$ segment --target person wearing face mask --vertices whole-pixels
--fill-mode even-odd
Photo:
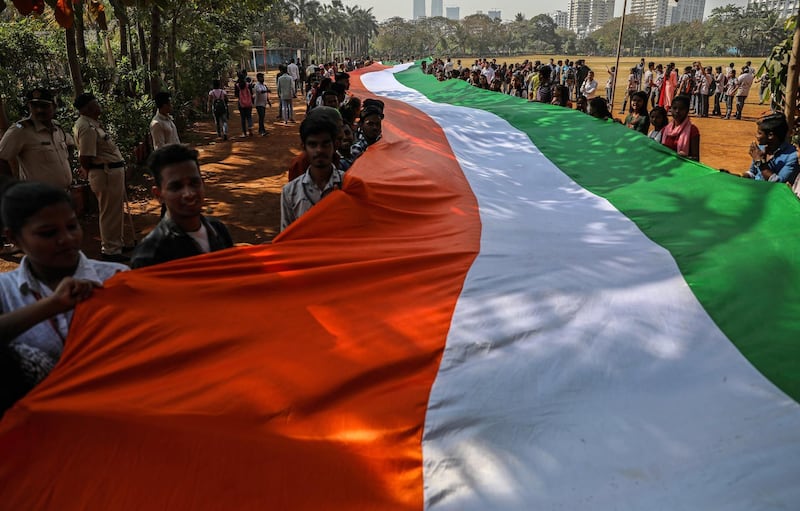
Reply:
[[[43,182],[62,189],[68,189],[72,182],[72,175],[70,161],[74,145],[73,137],[64,131],[55,119],[55,102],[52,94],[48,89],[36,88],[25,94],[30,115],[10,126],[0,141],[0,175],[12,176],[12,162],[17,163],[20,180]]]
[[[46,377],[59,360],[70,325],[73,307],[91,296],[94,290],[115,274],[128,269],[125,265],[88,259],[80,250],[83,234],[69,195],[62,189],[43,183],[24,182],[11,185],[0,198],[0,213],[6,237],[25,254],[16,270],[0,274],[0,413]]]

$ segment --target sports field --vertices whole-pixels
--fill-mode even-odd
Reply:
[[[743,120],[739,121],[711,117],[707,118],[692,118],[693,123],[698,126],[701,133],[701,162],[714,168],[721,168],[740,174],[747,170],[751,161],[747,152],[756,130],[754,121],[763,115],[770,112],[768,103],[761,104],[758,97],[759,83],[754,83],[745,105],[743,113]],[[567,59],[571,61],[583,59],[594,72],[599,85],[599,93],[605,96],[605,85],[608,75],[607,69],[615,65],[615,57],[594,56],[534,55],[496,58],[498,64],[521,62],[525,60],[547,62],[552,58],[556,61]],[[679,71],[697,61],[706,66],[727,66],[733,61],[738,73],[748,60],[757,71],[765,57],[701,57],[689,58],[654,57],[645,60],[665,65],[673,61]],[[619,67],[623,71],[618,75],[614,98],[614,116],[621,119],[625,116],[618,112],[624,96],[629,69],[639,63],[640,57],[625,57],[620,59]],[[455,59],[460,58],[463,65],[471,64],[476,57],[451,57]],[[724,104],[722,108],[723,114],[725,110]]]

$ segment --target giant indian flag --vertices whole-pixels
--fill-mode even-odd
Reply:
[[[24,510],[800,510],[800,227],[800,205],[786,187],[743,180],[679,158],[636,132],[568,110],[474,89],[459,81],[440,83],[416,69],[373,67],[353,77],[355,94],[385,100],[384,136],[348,172],[344,185],[268,245],[238,248],[119,275],[77,310],[63,357],[51,376],[0,421],[0,509]]]

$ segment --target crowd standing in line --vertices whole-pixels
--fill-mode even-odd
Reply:
[[[75,305],[91,296],[93,290],[119,271],[150,266],[232,247],[234,242],[224,223],[203,215],[204,187],[197,151],[181,144],[172,115],[171,95],[166,91],[155,95],[156,112],[149,126],[155,150],[146,164],[156,180],[151,192],[163,204],[162,219],[135,249],[126,243],[123,225],[125,160],[100,121],[102,108],[93,94],[79,94],[72,105],[80,115],[71,137],[54,120],[55,105],[52,92],[36,87],[25,95],[30,115],[8,128],[0,142],[0,204],[4,236],[25,254],[17,270],[0,275],[0,414],[46,376],[59,359]],[[280,66],[276,92],[281,103],[277,118],[284,124],[294,122],[294,99],[305,98],[306,116],[298,128],[303,150],[291,163],[281,195],[281,231],[342,186],[348,170],[370,147],[381,143],[385,104],[373,98],[362,100],[350,94],[350,71],[369,64],[368,60],[346,59],[343,63],[308,64],[293,60]],[[706,67],[697,62],[678,73],[673,62],[665,66],[642,60],[628,73],[620,123],[690,159],[699,160],[700,134],[689,114],[739,119],[753,81],[751,62],[747,62],[738,77],[733,62],[727,69]],[[611,123],[610,96],[616,68],[607,69],[606,98],[599,96],[597,78],[585,61],[523,62],[509,65],[481,59],[468,66],[448,58],[422,64],[421,69],[439,80],[458,79],[480,88],[530,101],[571,108]],[[753,163],[742,177],[789,184],[800,198],[797,151],[787,139],[788,127],[783,114],[773,114],[757,121],[756,137],[748,150]],[[72,182],[71,153],[77,146],[80,174],[87,176],[100,204],[101,261],[90,260],[80,251],[82,232],[66,190]],[[242,137],[253,137],[252,107],[258,111],[258,134],[266,137],[266,106],[272,106],[262,72],[254,83],[243,69],[237,76],[234,92],[241,119]],[[229,100],[220,80],[214,80],[207,98],[207,109],[213,114],[218,138],[228,140]],[[11,169],[16,165],[21,183],[12,182]],[[134,250],[130,259],[122,253]]]
[[[636,66],[631,67],[624,83],[625,93],[620,114],[625,114],[623,124],[674,150],[680,155],[693,160],[700,160],[700,132],[692,122],[690,114],[700,117],[718,116],[724,119],[741,119],[744,105],[754,81],[754,70],[750,61],[744,63],[738,76],[733,62],[724,71],[720,66],[716,70],[697,61],[685,67],[681,74],[673,62],[664,65],[648,62],[643,57]],[[599,85],[594,73],[584,60],[533,61],[499,65],[495,59],[476,59],[471,65],[465,66],[459,61],[454,66],[448,58],[434,60],[421,68],[424,73],[435,75],[439,80],[460,79],[476,87],[520,97],[527,97],[531,101],[551,103],[570,107],[573,99],[578,110],[604,120],[614,119],[610,112],[612,88],[617,72],[614,67],[606,68],[608,74],[605,99],[598,96]],[[781,180],[793,185],[797,169]],[[562,101],[565,91],[571,102]],[[727,107],[723,116],[722,109],[723,104]],[[654,111],[648,114],[648,104]]]

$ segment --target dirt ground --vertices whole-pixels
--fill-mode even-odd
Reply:
[[[241,137],[239,114],[234,110],[229,126],[229,141],[218,140],[212,120],[204,120],[192,126],[190,132],[183,134],[182,140],[195,146],[200,153],[202,171],[206,187],[206,214],[219,218],[228,226],[236,243],[257,244],[269,242],[278,234],[280,221],[280,190],[286,182],[288,164],[300,150],[298,128],[305,109],[298,98],[295,104],[295,114],[298,124],[281,125],[276,123],[277,110],[276,105],[267,109],[269,136]],[[740,121],[715,118],[700,119],[692,118],[701,131],[701,162],[715,168],[725,168],[740,174],[749,167],[750,160],[747,149],[755,134],[754,120],[766,111],[766,106],[758,105],[752,95],[744,109],[744,119]],[[158,221],[161,207],[150,195],[151,180],[139,172],[129,182],[130,206],[137,239],[142,239]],[[91,258],[99,257],[100,241],[96,214],[83,214],[81,220],[84,230],[84,252]],[[0,254],[0,271],[7,271],[16,267],[21,254]]]

